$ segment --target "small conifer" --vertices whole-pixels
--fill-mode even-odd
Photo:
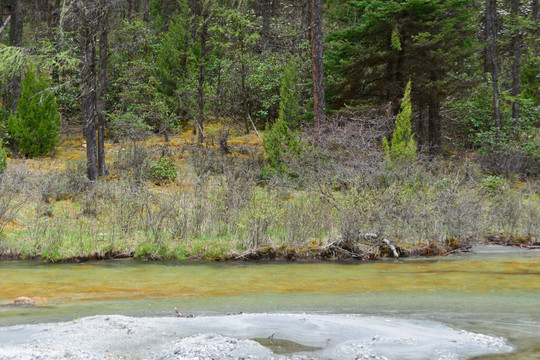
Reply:
[[[280,173],[288,173],[289,169],[284,162],[284,157],[288,154],[298,155],[300,151],[300,143],[297,136],[296,131],[298,127],[299,115],[299,111],[298,95],[296,87],[296,73],[292,66],[286,69],[282,81],[280,91],[280,99],[279,116],[275,123],[267,131],[263,140],[263,145],[265,149],[268,162],[271,170]]]
[[[38,75],[33,71],[28,71],[22,83],[22,91],[21,96],[17,104],[17,111],[9,116],[7,129],[10,136],[15,143],[18,149],[22,154],[30,157],[44,155],[51,151],[55,146],[59,136],[60,122],[60,115],[57,109],[56,97],[52,91],[48,90],[48,83],[44,75]]]
[[[411,118],[412,114],[411,97],[411,82],[409,79],[402,102],[400,110],[395,121],[395,129],[393,133],[391,145],[386,138],[383,138],[383,147],[385,151],[387,162],[391,164],[398,162],[406,163],[414,161],[416,159],[417,149],[411,130]]]

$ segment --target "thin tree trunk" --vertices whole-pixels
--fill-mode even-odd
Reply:
[[[535,32],[537,36],[540,36],[540,27],[538,21],[538,0],[532,0],[531,8],[532,18],[535,25],[536,30]]]
[[[270,27],[270,4],[269,0],[261,0],[262,2],[262,17],[263,23],[261,41],[262,39],[262,51],[264,52],[267,50],[268,46]]]
[[[23,29],[23,25],[22,0],[12,0],[11,5],[11,18],[10,37],[9,42],[10,46],[18,47],[22,46]],[[12,97],[11,100],[11,109],[14,114],[17,108],[17,103],[20,97],[21,93],[21,84],[22,78],[20,74],[16,74],[11,80],[10,83],[10,89]]]
[[[143,20],[148,23],[150,20],[149,2],[149,0],[142,0],[143,2],[143,8],[144,13],[143,16]]]
[[[216,122],[219,122],[221,113],[221,108],[222,104],[221,101],[222,85],[221,87],[222,79],[221,81],[222,73],[222,65],[221,56],[220,56],[217,61],[218,61],[218,67],[217,72],[218,70],[217,78],[216,99],[216,103],[215,114]]]
[[[324,148],[326,145],[324,130],[325,124],[324,70],[323,65],[323,53],[322,4],[322,0],[312,0],[311,13],[311,42],[312,72],[313,88],[314,110],[314,114],[315,136],[314,141],[317,146]]]
[[[435,154],[440,153],[442,140],[441,135],[441,126],[440,117],[441,101],[436,101],[429,104],[428,115],[428,127],[429,149],[430,153]]]
[[[202,20],[203,22],[200,34],[201,55],[199,70],[198,98],[198,112],[197,125],[199,133],[198,138],[199,143],[205,142],[204,129],[204,93],[205,71],[206,44],[207,40],[208,28],[208,19],[206,13],[206,9],[203,9],[202,14]]]
[[[10,14],[2,24],[0,27],[0,39],[1,37],[1,36],[4,30],[9,23],[11,19],[11,15]],[[0,1],[1,3],[1,0]]]
[[[100,44],[99,69],[96,94],[97,96],[97,107],[98,129],[98,172],[100,177],[104,180],[106,173],[104,139],[104,135],[106,118],[105,114],[106,106],[105,98],[106,86],[106,75],[108,55],[108,9],[103,10],[100,33]]]
[[[426,141],[426,136],[428,125],[428,107],[426,103],[422,102],[422,103],[418,105],[418,109],[417,122],[416,131],[415,133],[418,145],[420,149],[424,148]]]
[[[169,28],[169,24],[170,14],[169,15],[170,7],[170,0],[165,0],[165,5],[164,14],[164,31],[167,32],[168,32]]]
[[[500,132],[502,126],[501,119],[500,108],[499,79],[498,56],[496,46],[496,34],[497,30],[496,25],[496,0],[486,0],[485,18],[487,33],[487,54],[491,75],[493,94],[493,115],[494,123]]]
[[[513,99],[512,106],[512,115],[514,128],[519,125],[519,112],[520,104],[519,100],[520,90],[520,58],[521,54],[520,52],[521,40],[519,18],[520,0],[512,0],[511,5],[512,22],[514,27],[514,34],[513,32],[511,47],[513,60],[512,67],[512,84],[511,95]]]
[[[127,16],[128,22],[131,22],[132,18],[133,6],[133,0],[127,0],[128,9],[127,12]]]
[[[95,88],[96,78],[95,60],[96,62],[95,33],[95,28],[92,23],[95,19],[95,10],[94,12],[95,3],[86,5],[79,3],[80,20],[81,53],[82,57],[81,66],[81,82],[80,86],[82,111],[84,122],[84,134],[86,141],[87,175],[90,181],[95,181],[98,179],[96,129],[96,124],[95,120],[96,112],[96,90]]]

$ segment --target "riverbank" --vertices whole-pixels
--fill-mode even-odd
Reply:
[[[298,360],[319,359],[354,359],[365,358],[382,360],[398,357],[413,360],[467,358],[479,355],[511,352],[512,348],[501,338],[452,329],[441,324],[433,322],[349,315],[265,314],[241,314],[243,315],[200,317],[187,319],[179,318],[134,318],[119,316],[97,316],[79,319],[68,323],[46,324],[0,328],[0,358],[5,359],[35,359],[39,358],[78,359],[137,359],[187,359],[191,358],[208,359],[294,359]],[[273,346],[273,341],[281,346]]]
[[[170,137],[168,144],[154,137],[144,142],[107,144],[109,175],[94,185],[87,182],[83,164],[84,144],[66,138],[58,147],[55,159],[9,159],[8,169],[0,179],[0,259],[39,259],[50,262],[70,262],[122,258],[157,260],[199,259],[228,261],[241,260],[374,260],[386,257],[446,254],[491,242],[536,246],[540,232],[540,184],[537,179],[518,179],[483,174],[477,162],[460,159],[421,159],[407,167],[391,167],[376,153],[361,161],[351,150],[346,157],[338,151],[304,153],[304,163],[289,163],[295,175],[286,177],[264,174],[265,161],[260,139],[253,134],[231,136],[229,154],[223,154],[211,146],[207,149],[196,146],[188,133]],[[152,164],[165,156],[177,176],[169,182],[152,178]]]

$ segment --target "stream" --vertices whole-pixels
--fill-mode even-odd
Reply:
[[[77,264],[48,264],[31,261],[0,261],[0,304],[5,304],[22,295],[38,301],[38,306],[0,306],[0,349],[7,344],[22,343],[21,338],[30,336],[33,330],[21,331],[21,325],[70,321],[96,315],[123,315],[118,322],[131,322],[130,318],[168,318],[186,322],[190,319],[176,319],[175,308],[182,314],[192,314],[197,319],[207,318],[223,334],[234,336],[219,322],[230,317],[226,322],[236,324],[279,321],[279,316],[260,318],[261,314],[289,314],[293,318],[309,315],[306,321],[319,325],[323,322],[338,329],[346,315],[387,321],[419,321],[421,325],[436,323],[454,329],[505,338],[514,351],[480,356],[474,352],[458,356],[479,359],[540,359],[540,251],[487,247],[482,247],[471,253],[439,258],[421,258],[362,263],[251,263],[145,262],[123,260]],[[252,335],[241,337],[253,339],[276,353],[307,353],[323,348],[321,344],[284,339],[266,340],[270,334],[254,328]],[[204,319],[190,325],[202,332]],[[249,318],[237,313],[252,314]],[[140,326],[133,323],[133,332]],[[360,323],[350,323],[351,329]],[[416,326],[408,322],[405,327]]]

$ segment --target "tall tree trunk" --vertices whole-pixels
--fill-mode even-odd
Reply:
[[[496,46],[496,35],[497,31],[496,22],[496,0],[486,0],[485,18],[487,33],[487,51],[488,63],[490,67],[493,93],[493,117],[494,123],[500,132],[502,126],[501,119],[500,108],[499,79],[498,56]]]
[[[514,27],[514,31],[512,36],[511,49],[513,59],[512,68],[512,84],[511,95],[513,99],[512,106],[512,115],[514,128],[519,125],[519,112],[520,104],[519,100],[520,90],[520,66],[521,64],[520,59],[521,53],[520,49],[521,43],[519,11],[520,7],[520,0],[511,0],[511,8],[512,24]]]
[[[130,23],[132,19],[133,5],[133,0],[127,0],[128,9],[127,10],[127,18]]]
[[[164,7],[165,5],[164,14],[164,31],[168,33],[169,27],[170,13],[169,13],[171,9],[170,8],[170,0],[164,0],[165,2]]]
[[[312,68],[313,91],[314,107],[314,114],[315,136],[314,141],[316,145],[324,148],[326,145],[324,129],[325,125],[325,105],[324,82],[323,53],[322,4],[322,0],[312,0],[311,9],[311,46]]]
[[[221,113],[221,108],[222,104],[221,100],[222,92],[222,63],[221,56],[219,56],[217,62],[218,60],[217,75],[216,97],[216,103],[215,114],[216,122],[220,123],[219,122]]]
[[[268,46],[269,37],[270,29],[270,11],[271,13],[270,4],[270,0],[261,0],[262,4],[261,5],[262,17],[263,23],[261,39],[262,41],[262,51],[264,52],[267,50]]]
[[[540,28],[538,20],[538,0],[532,0],[531,8],[532,18],[535,25],[536,31],[535,31],[537,36],[540,36]]]
[[[145,22],[149,22],[150,21],[150,17],[149,2],[151,0],[142,0],[143,2],[143,19]]]
[[[96,118],[96,63],[95,26],[94,22],[96,18],[95,13],[95,2],[85,4],[81,2],[79,5],[79,12],[81,51],[81,67],[80,71],[81,77],[81,82],[80,86],[81,96],[82,113],[84,121],[84,134],[86,141],[87,174],[89,181],[95,181],[98,179],[96,126],[95,116]]]
[[[201,54],[199,70],[198,98],[198,116],[197,120],[198,134],[198,140],[201,145],[204,140],[205,142],[204,129],[204,93],[205,71],[206,44],[208,35],[208,17],[205,8],[202,11],[202,19],[203,23],[200,32],[200,38]]]
[[[421,149],[425,147],[426,140],[427,136],[428,122],[428,108],[427,103],[423,102],[418,105],[417,125],[415,134],[419,148]]]
[[[108,55],[108,10],[104,8],[100,24],[100,37],[99,48],[100,52],[99,61],[99,69],[96,94],[97,98],[98,139],[98,172],[100,177],[104,180],[106,173],[104,138],[104,134],[106,118],[105,114],[106,106],[105,98],[106,86],[106,75]]]
[[[22,47],[23,27],[23,23],[22,0],[11,0],[11,18],[10,37],[9,42],[10,46],[18,47]],[[17,108],[17,103],[20,97],[21,93],[21,84],[22,78],[20,74],[17,74],[11,79],[9,88],[12,96],[11,99],[11,109],[14,114]]]
[[[442,140],[441,133],[441,121],[440,117],[441,103],[440,101],[434,101],[429,104],[428,115],[428,127],[429,149],[430,153],[435,154],[440,153]]]
[[[241,77],[242,103],[244,122],[246,134],[249,133],[249,129],[250,129],[248,117],[249,117],[248,109],[247,96],[246,80],[247,74],[245,63],[244,54],[245,50],[244,45],[244,40],[243,35],[239,38],[240,44],[240,59],[241,67],[240,65]]]

